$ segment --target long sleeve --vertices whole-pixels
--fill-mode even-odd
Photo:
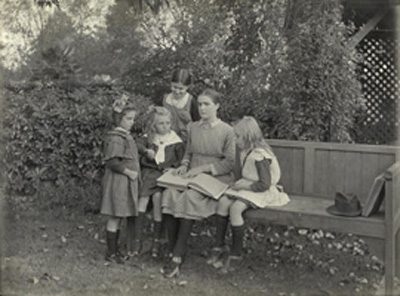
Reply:
[[[259,180],[254,182],[250,185],[250,189],[255,192],[262,192],[268,190],[271,184],[270,164],[270,160],[264,159],[263,160],[257,161],[256,160],[255,164],[259,178]]]
[[[185,145],[183,144],[179,144],[177,145],[176,146],[175,152],[176,158],[176,160],[171,166],[176,168],[180,166],[182,158],[183,158],[185,151]]]
[[[146,146],[147,139],[143,137],[136,139],[136,142],[138,149],[139,154],[144,154],[147,147]]]
[[[190,108],[190,112],[192,120],[193,121],[198,121],[200,118],[198,107],[196,99],[195,100],[192,96]]]
[[[124,170],[126,167],[124,164],[122,159],[117,157],[115,157],[106,161],[105,166],[106,164],[106,167],[115,172],[118,173],[122,174]]]
[[[185,151],[182,159],[181,164],[188,164],[189,166],[191,159],[192,155],[191,144],[192,146],[191,139],[191,125],[189,124],[187,128],[188,133],[187,137],[187,141]]]
[[[234,175],[234,180],[238,180],[242,177],[241,168],[240,154],[240,150],[238,146],[236,144],[235,146],[235,162],[233,171]]]
[[[182,158],[185,152],[185,145],[182,143],[176,143],[178,144],[174,144],[170,147],[167,147],[169,153],[172,157],[167,161],[159,165],[161,169],[174,168],[180,167]],[[173,153],[170,153],[171,149],[173,149]]]
[[[222,159],[213,163],[211,167],[212,167],[211,171],[213,175],[222,175],[230,173],[233,170],[235,162],[235,155],[236,151],[235,146],[235,136],[233,130],[234,129],[229,129],[224,139],[221,139],[224,141],[223,148],[223,155]]]

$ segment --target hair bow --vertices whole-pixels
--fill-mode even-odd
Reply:
[[[118,113],[122,113],[123,110],[127,103],[129,99],[129,97],[125,94],[124,93],[121,97],[121,98],[115,100],[113,104],[113,110]]]

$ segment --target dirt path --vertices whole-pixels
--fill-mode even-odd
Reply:
[[[103,256],[105,249],[103,238],[104,218],[98,215],[81,216],[65,218],[56,218],[44,212],[40,215],[27,207],[19,208],[9,205],[6,212],[6,232],[2,265],[2,291],[4,295],[186,295],[278,295],[282,296],[311,295],[375,295],[382,275],[382,267],[378,261],[370,255],[357,237],[336,237],[321,233],[295,229],[271,228],[250,232],[246,248],[251,251],[247,256],[243,269],[234,274],[221,276],[213,269],[205,264],[204,250],[211,246],[211,234],[200,226],[196,228],[190,241],[190,252],[182,270],[183,274],[176,280],[164,279],[159,272],[161,263],[153,260],[146,254],[138,260],[129,262],[123,266],[115,265],[106,265]],[[361,254],[357,254],[356,246]]]

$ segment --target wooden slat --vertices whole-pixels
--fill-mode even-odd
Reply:
[[[400,147],[387,145],[380,145],[358,144],[335,143],[329,142],[322,142],[300,141],[295,141],[275,139],[269,139],[268,142],[272,147],[280,147],[284,148],[293,147],[300,149],[303,149],[310,146],[316,149],[336,150],[341,151],[366,152],[378,153],[383,154],[393,154],[400,151]]]
[[[327,184],[329,184],[329,178],[330,180],[329,172],[330,174],[330,169],[329,165],[330,161],[325,150],[321,151],[320,150],[316,150],[315,154],[314,171],[315,171],[314,175],[315,179],[314,184],[314,191],[316,195],[322,196],[326,193],[327,189]]]
[[[307,194],[313,194],[314,192],[314,169],[315,151],[314,147],[310,146],[309,146],[305,148],[304,159],[304,193]]]
[[[279,183],[284,186],[286,192],[293,193],[303,193],[304,155],[304,149],[298,149],[290,147],[272,147],[278,159],[281,169],[281,179]]]
[[[346,165],[345,168],[345,191],[349,193],[357,193],[361,191],[362,186],[362,182],[361,178],[354,176],[360,176],[361,174],[361,157],[360,153],[354,152],[345,152],[344,155],[344,161]]]
[[[354,35],[348,43],[347,46],[350,48],[354,48],[368,33],[372,31],[375,27],[383,18],[386,14],[387,14],[388,10],[385,6],[385,8],[383,8],[379,11]]]
[[[384,224],[384,218],[381,214],[366,218],[364,217],[353,217],[349,218],[331,215],[326,212],[326,208],[332,204],[332,201],[314,197],[298,196],[290,196],[291,200],[287,205],[280,207],[250,210],[245,213],[245,218],[263,223],[269,222],[284,225],[289,225],[297,227],[312,228],[339,232],[350,233],[372,237],[380,238],[384,238],[385,233]]]
[[[350,165],[351,164],[347,164],[343,161],[344,156],[344,152],[340,151],[331,151],[329,155],[330,163],[330,177],[331,175],[330,181],[329,192],[325,193],[328,195],[332,195],[336,192],[340,192],[346,193],[348,192],[345,192],[345,169],[346,165]]]
[[[293,192],[300,193],[304,193],[304,179],[302,175],[303,171],[304,171],[305,159],[305,153],[304,149],[294,149],[293,152],[293,158],[295,161],[294,160],[292,164],[291,175]]]

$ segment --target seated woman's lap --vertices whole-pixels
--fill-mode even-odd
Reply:
[[[191,189],[183,191],[179,191],[172,189],[167,189],[164,193],[162,201],[162,209],[163,213],[172,215],[178,218],[184,218],[189,219],[200,220],[208,217],[214,215],[217,211],[218,202],[217,201]]]

